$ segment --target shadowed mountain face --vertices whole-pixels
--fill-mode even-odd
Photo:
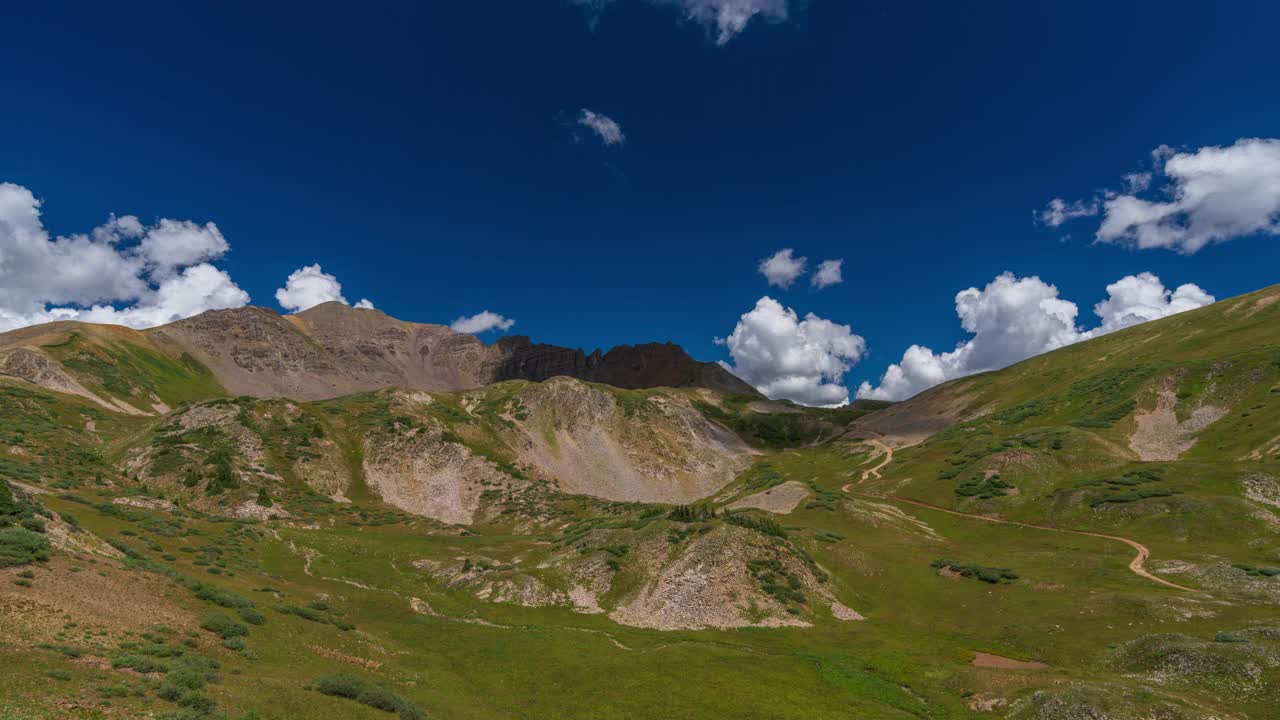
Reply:
[[[423,390],[464,390],[503,380],[523,379],[541,381],[560,375],[632,389],[663,386],[707,388],[735,394],[759,395],[753,388],[716,364],[696,361],[675,344],[654,344],[618,347],[605,354],[532,343],[527,337],[508,337],[488,346],[471,335],[455,332],[446,326],[400,321],[376,310],[352,308],[332,301],[288,317],[261,306],[212,311],[140,333],[108,333],[102,328],[67,322],[0,335],[0,350],[23,346],[37,351],[56,336],[95,337],[113,343],[144,344],[170,358],[188,358],[207,368],[224,390],[233,395],[318,400],[389,387]],[[34,347],[27,340],[41,338]]]
[[[519,379],[541,381],[557,376],[568,376],[628,389],[659,387],[701,387],[734,394],[758,395],[756,390],[717,364],[694,361],[680,346],[672,343],[654,343],[618,346],[603,354],[598,350],[588,355],[581,350],[543,344],[535,344],[526,336],[511,336],[500,339],[493,347],[499,355],[489,382]]]

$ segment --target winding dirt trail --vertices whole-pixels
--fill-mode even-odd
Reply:
[[[881,470],[893,460],[893,449],[878,440],[871,439],[863,442],[879,447],[885,453],[884,457],[880,463],[874,467],[863,472],[861,476],[861,481],[866,481],[869,477],[881,478]]]
[[[1047,531],[1095,537],[1125,543],[1138,553],[1129,564],[1129,569],[1135,574],[1170,588],[1186,591],[1197,592],[1194,588],[1180,585],[1159,577],[1146,570],[1145,565],[1150,556],[1150,550],[1144,545],[1128,538],[1100,533],[1040,525],[968,513],[900,496],[851,490],[854,482],[842,486],[842,492],[895,501],[953,515],[984,521],[990,523],[1016,526]],[[866,441],[882,448],[886,451],[886,459],[876,467],[863,473],[860,483],[872,476],[881,478],[880,470],[892,460],[892,449],[877,440]]]

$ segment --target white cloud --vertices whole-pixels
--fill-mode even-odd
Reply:
[[[1133,193],[1145,192],[1150,187],[1153,177],[1152,172],[1134,172],[1123,175],[1126,192]]]
[[[817,272],[812,276],[811,281],[812,286],[821,289],[843,282],[842,271],[844,259],[833,259],[831,260],[825,260],[821,263]]]
[[[764,20],[775,22],[785,21],[789,14],[789,0],[657,0],[665,4],[675,4],[682,8],[688,18],[713,29],[716,34],[716,44],[723,45],[745,29],[752,19],[759,17]]]
[[[733,332],[724,342],[734,362],[727,368],[771,399],[788,399],[805,405],[836,406],[848,402],[848,389],[842,384],[844,374],[866,353],[865,339],[852,333],[850,326],[837,324],[809,313],[802,321],[793,310],[766,296],[761,298],[752,310],[742,315]]]
[[[209,222],[202,226],[192,222],[163,219],[156,226],[148,230],[139,243],[138,249],[153,269],[153,274],[159,277],[169,277],[180,268],[206,262],[223,256],[229,249],[229,245],[215,224]]]
[[[375,309],[374,304],[366,298],[357,302],[353,307],[357,309]]]
[[[318,263],[297,269],[289,275],[283,288],[277,289],[275,296],[279,304],[287,310],[295,312],[303,311],[322,303],[334,301],[344,304],[350,304],[342,294],[342,286],[335,276],[324,272]]]
[[[1047,204],[1045,208],[1036,214],[1037,220],[1047,226],[1056,228],[1064,223],[1077,218],[1097,215],[1100,210],[1096,201],[1091,201],[1087,203],[1083,201],[1068,202],[1060,198],[1054,198]]]
[[[208,263],[225,255],[230,247],[215,225],[165,219],[147,227],[133,215],[111,216],[107,222],[86,234],[50,237],[40,217],[41,202],[26,188],[12,183],[0,183],[0,331],[53,320],[75,319],[149,327],[208,310],[246,305],[250,297],[225,273]]]
[[[1151,154],[1166,182],[1157,192],[1164,199],[1148,200],[1135,195],[1151,186],[1150,176],[1136,182],[1126,175],[1127,194],[1109,193],[1104,206],[1104,218],[1096,234],[1097,241],[1127,245],[1141,249],[1166,248],[1185,254],[1193,254],[1208,244],[1256,234],[1280,235],[1280,139],[1240,139],[1230,147],[1204,147],[1192,152],[1176,152],[1164,145]]]
[[[1099,327],[1084,335],[1092,337],[1214,303],[1216,299],[1194,284],[1184,284],[1173,290],[1166,289],[1160,278],[1148,271],[1137,275],[1127,276],[1107,286],[1108,298],[1095,305],[1094,312],[1102,321]]]
[[[1169,292],[1158,277],[1150,273],[1128,276],[1107,286],[1108,299],[1098,303],[1094,308],[1102,323],[1088,332],[1076,326],[1078,305],[1058,297],[1058,289],[1036,277],[1020,278],[1005,272],[981,290],[972,287],[956,295],[956,307],[963,329],[974,336],[950,352],[936,353],[928,347],[912,344],[899,363],[890,364],[877,387],[863,381],[856,394],[860,399],[902,400],[945,381],[985,371],[999,369],[1035,355],[1136,324],[1211,304],[1215,299],[1194,284],[1186,284]]]
[[[249,295],[235,284],[227,273],[206,263],[186,268],[163,281],[145,301],[120,309],[109,306],[95,306],[80,313],[76,319],[88,322],[118,324],[141,328],[153,327],[198,314],[207,310],[240,307],[248,303]]]
[[[460,317],[451,324],[451,329],[459,333],[478,334],[493,330],[507,331],[515,324],[516,320],[485,310],[477,314],[469,317]]]
[[[785,288],[789,287],[797,279],[806,272],[807,257],[794,257],[792,248],[784,248],[771,256],[760,261],[757,268],[767,279],[769,285],[774,285]]]
[[[652,4],[678,7],[688,19],[703,25],[714,33],[717,45],[724,45],[743,30],[755,18],[777,23],[788,19],[790,0],[647,0]],[[602,11],[615,0],[572,0],[576,4],[587,9],[589,25],[594,28]]]
[[[619,124],[609,117],[584,108],[581,112],[578,120],[578,124],[592,130],[605,146],[611,146],[624,143],[626,138]]]

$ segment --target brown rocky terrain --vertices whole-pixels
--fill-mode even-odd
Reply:
[[[504,337],[489,346],[474,336],[453,331],[446,326],[397,320],[377,310],[353,308],[333,301],[287,317],[265,307],[248,307],[212,311],[145,331],[65,321],[0,334],[0,373],[14,374],[55,390],[95,397],[76,383],[75,373],[64,373],[43,349],[81,334],[102,343],[141,346],[177,359],[191,358],[206,367],[230,395],[317,400],[390,387],[424,390],[463,390],[505,380],[543,381],[561,375],[625,388],[696,387],[756,396],[756,390],[717,364],[696,361],[676,344],[622,345],[604,353],[534,343],[525,336]]]

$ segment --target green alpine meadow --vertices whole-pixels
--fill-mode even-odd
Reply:
[[[1280,691],[1280,287],[1273,287],[1052,351],[998,371],[952,380],[900,403],[861,401],[830,410],[722,389],[724,377],[694,365],[678,385],[627,388],[569,376],[496,380],[457,390],[415,389],[413,380],[305,401],[291,396],[286,377],[308,371],[375,385],[388,375],[327,340],[329,327],[411,327],[373,310],[324,305],[288,323],[266,310],[217,311],[148,332],[62,321],[0,336],[0,718],[804,718],[1269,718]],[[260,352],[291,343],[327,361]],[[246,333],[243,313],[280,334]],[[192,321],[203,327],[202,345],[182,342]],[[256,394],[233,394],[249,374]],[[249,360],[228,371],[218,363],[231,356]]]

